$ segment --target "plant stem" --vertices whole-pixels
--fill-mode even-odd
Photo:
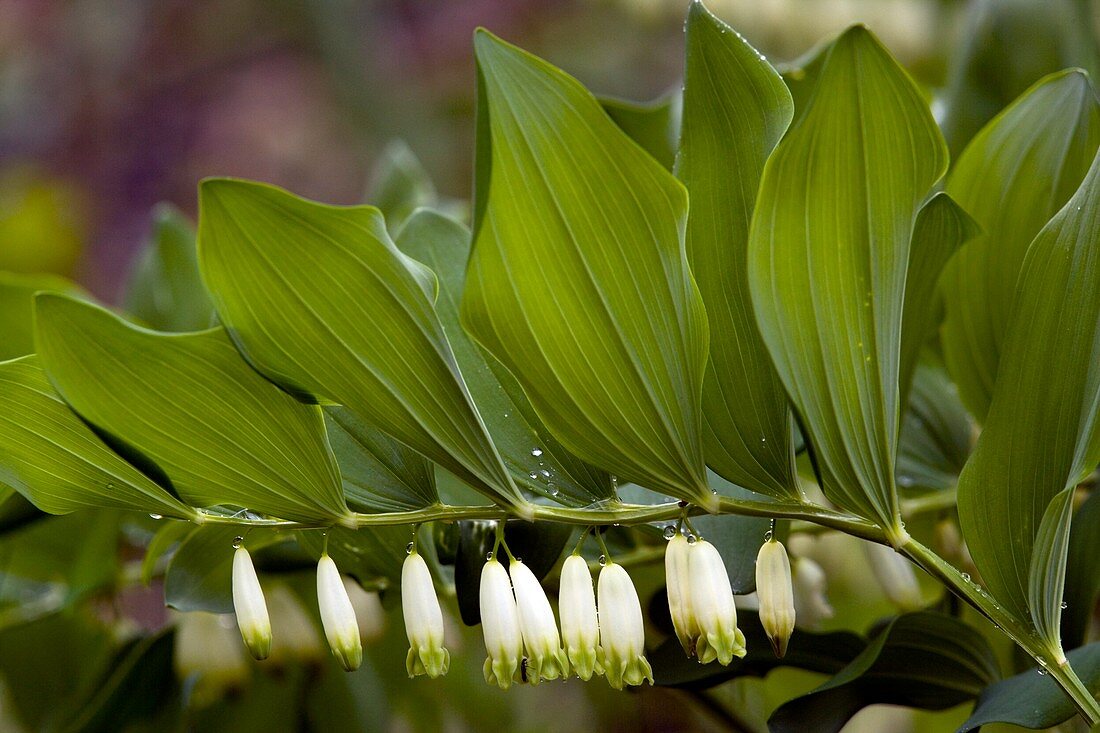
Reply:
[[[1052,650],[1048,648],[1030,626],[1018,619],[978,585],[965,576],[956,568],[945,561],[929,548],[911,538],[898,549],[955,592],[959,596],[984,615],[997,627],[1034,658],[1053,678],[1061,686],[1091,728],[1100,724],[1100,704],[1068,664],[1059,664]]]

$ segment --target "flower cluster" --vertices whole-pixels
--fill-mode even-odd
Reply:
[[[676,634],[687,655],[697,657],[701,664],[716,661],[724,665],[729,664],[734,657],[743,657],[746,652],[744,634],[737,628],[737,616],[733,593],[725,565],[716,548],[710,542],[677,532],[668,542],[665,556],[666,580],[670,613]]]
[[[483,670],[486,681],[506,689],[514,682],[538,683],[543,680],[564,679],[572,673],[584,681],[602,673],[615,689],[653,681],[651,668],[644,655],[644,629],[640,602],[632,581],[624,568],[610,561],[601,568],[596,591],[587,562],[575,553],[563,563],[559,601],[561,624],[560,636],[549,601],[537,578],[521,560],[511,559],[508,569],[494,556],[483,566],[480,588],[481,615],[487,655]]]

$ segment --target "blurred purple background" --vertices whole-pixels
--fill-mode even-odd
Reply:
[[[569,70],[596,92],[637,99],[651,99],[679,83],[685,0],[465,0],[450,2],[383,0],[158,0],[0,0],[0,270],[50,270],[75,277],[103,299],[115,301],[129,262],[147,234],[150,207],[169,200],[193,216],[197,180],[208,175],[242,176],[275,183],[312,198],[342,204],[360,202],[371,162],[389,139],[403,137],[425,164],[443,195],[466,196],[469,188],[474,82],[470,38],[479,24]],[[854,21],[866,21],[923,81],[936,86],[945,80],[948,50],[962,32],[965,3],[930,0],[717,0],[708,4],[772,58],[790,59]]]

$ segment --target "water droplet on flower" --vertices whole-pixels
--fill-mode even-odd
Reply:
[[[414,547],[414,543],[415,542],[409,541],[405,547],[406,554],[407,554],[411,555],[413,551]]]
[[[671,540],[676,534],[676,528],[672,525],[667,525],[663,531],[663,535],[666,540]]]
[[[607,564],[607,559],[606,555],[601,554],[598,559],[599,565],[602,566],[606,566]]]
[[[531,451],[531,455],[535,457],[540,457],[543,453],[543,452],[541,448],[536,447]]]
[[[1062,601],[1061,605],[1060,603],[1060,607],[1063,611],[1064,610],[1068,609],[1069,604],[1065,601]]]
[[[493,551],[489,551],[486,555],[486,561],[492,561],[494,558],[494,553]]]
[[[149,515],[150,519],[155,520],[159,520],[163,519],[163,515],[154,513],[150,513]]]
[[[236,536],[233,540],[232,545],[234,549],[238,549],[242,546],[243,542],[243,536]]]
[[[687,542],[690,544],[694,544],[696,543],[698,538],[693,534],[688,534],[687,537]]]
[[[966,582],[970,582],[971,578],[969,574],[965,572],[961,574],[962,579]]]
[[[763,540],[765,543],[770,542],[773,538],[773,533],[770,529],[764,533]]]

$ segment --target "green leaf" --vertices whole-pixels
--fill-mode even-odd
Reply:
[[[913,230],[903,307],[899,375],[899,383],[902,405],[906,403],[921,350],[935,332],[942,317],[942,304],[937,287],[942,270],[957,249],[980,232],[978,224],[946,194],[941,192],[934,195],[919,211]]]
[[[1075,487],[1070,487],[1055,495],[1047,507],[1040,522],[1033,549],[1029,571],[1028,602],[1037,631],[1051,649],[1061,649],[1061,622],[1073,500]]]
[[[917,365],[900,435],[897,466],[898,484],[901,489],[946,490],[954,488],[972,449],[970,417],[961,403],[955,385],[951,383],[942,367],[925,361]]]
[[[13,487],[42,510],[54,514],[62,514],[90,507],[122,508],[187,519],[195,519],[196,513],[125,461],[103,443],[60,397],[50,383],[37,357],[33,355],[0,364],[0,483]]]
[[[1068,554],[1065,588],[1066,609],[1063,616],[1062,633],[1063,644],[1066,649],[1073,649],[1084,643],[1089,625],[1100,593],[1100,492],[1094,490],[1086,501],[1076,512],[1073,521]]]
[[[237,537],[246,534],[244,545],[253,556],[255,564],[262,570],[264,549],[288,540],[289,533],[267,528],[252,528],[244,534],[244,528],[230,525],[207,525],[195,530],[182,542],[169,562],[164,579],[165,604],[180,611],[206,611],[212,613],[232,613],[234,609],[231,590],[232,563]]]
[[[676,173],[690,191],[691,203],[687,232],[687,254],[705,305],[711,334],[709,358],[703,386],[703,424],[704,450],[707,466],[729,481],[779,498],[801,499],[794,465],[791,422],[786,393],[758,330],[749,291],[747,256],[749,224],[764,163],[790,123],[794,106],[781,78],[753,47],[696,1],[691,4],[687,24],[687,52],[683,123]]]
[[[898,533],[899,513],[894,473],[899,424],[899,357],[903,300],[912,229],[920,204],[946,167],[946,148],[918,88],[869,31],[856,25],[836,40],[828,52],[807,109],[773,153],[766,166],[750,233],[749,272],[752,299],[762,334],[814,449],[826,492],[833,501]]]
[[[1100,162],[1096,161],[1075,195],[1035,238],[1024,260],[985,428],[960,478],[958,490],[959,521],[973,557],[992,594],[1021,618],[1028,618],[1028,570],[1044,513],[1054,496],[1076,485],[1100,463],[1100,432],[1096,418],[1100,395],[1100,372],[1095,366],[1100,358],[1100,283]]]
[[[136,327],[98,307],[56,294],[37,296],[38,351],[47,374],[63,398],[86,420],[119,443],[119,448],[137,455],[166,474],[173,490],[190,505],[201,507],[229,504],[290,519],[330,522],[351,519],[342,494],[339,472],[326,439],[321,409],[301,404],[251,369],[241,358],[222,328],[187,334],[164,334]]]
[[[624,479],[704,505],[712,505],[703,464],[700,403],[707,348],[706,314],[688,267],[683,239],[687,200],[685,188],[611,122],[597,102],[573,77],[481,30],[475,38],[480,84],[478,172],[474,243],[462,306],[462,320],[468,332],[516,376],[541,420],[571,453]]]
[[[680,98],[676,92],[670,92],[650,102],[635,102],[609,97],[600,97],[599,101],[603,109],[616,125],[633,140],[668,170],[672,170],[676,155],[676,140],[680,122]]]
[[[778,708],[767,722],[771,733],[798,733],[809,730],[825,733],[839,731],[856,712],[870,704],[902,705],[930,710],[944,710],[976,697],[1000,676],[994,654],[983,636],[975,629],[952,617],[933,613],[916,613],[899,616],[887,624],[860,655],[824,684],[807,694],[789,701]]]
[[[343,407],[331,406],[324,408],[328,438],[340,469],[345,498],[355,508],[365,511],[396,511],[420,508],[438,502],[433,465],[420,455],[368,424],[353,412]]]
[[[1045,729],[1055,727],[1078,714],[1070,699],[1050,675],[1043,673],[1036,667],[992,685],[983,692],[970,716],[956,733],[967,733],[987,724],[1004,722],[1030,729]],[[1100,689],[1100,641],[1070,652],[1067,656],[1069,662],[1090,690]]]
[[[147,325],[159,331],[181,332],[203,330],[215,323],[213,305],[200,277],[197,261],[194,226],[182,213],[170,205],[162,204],[154,210],[152,236],[137,259],[127,282],[124,300],[125,309]]]
[[[66,293],[77,295],[84,293],[79,286],[61,277],[45,274],[21,274],[0,271],[0,362],[34,353],[34,294],[40,291]]]
[[[609,475],[570,455],[540,421],[515,378],[467,337],[460,324],[459,310],[470,246],[470,232],[460,223],[429,210],[420,210],[409,219],[397,241],[398,247],[411,257],[427,265],[438,275],[440,291],[436,304],[436,312],[453,348],[456,360],[498,450],[516,482],[542,495],[568,505],[583,506],[612,497],[614,493]]]
[[[410,215],[419,207],[436,205],[438,197],[430,177],[417,157],[403,140],[393,140],[386,145],[375,162],[370,177],[365,201],[380,210],[384,217],[388,229],[396,235]]]
[[[340,403],[388,434],[471,483],[498,502],[523,507],[525,503],[505,469],[468,392],[433,306],[437,286],[432,271],[399,252],[386,232],[380,211],[371,207],[333,207],[311,202],[270,186],[227,179],[208,179],[200,185],[199,262],[219,313],[244,355],[261,373],[291,391]]]
[[[967,408],[981,422],[985,421],[1003,352],[1011,306],[1025,254],[1035,235],[1077,189],[1100,142],[1100,109],[1085,73],[1065,70],[1041,80],[981,130],[956,163],[947,182],[947,192],[984,230],[949,262],[940,281],[946,310],[941,339],[946,363]]]

